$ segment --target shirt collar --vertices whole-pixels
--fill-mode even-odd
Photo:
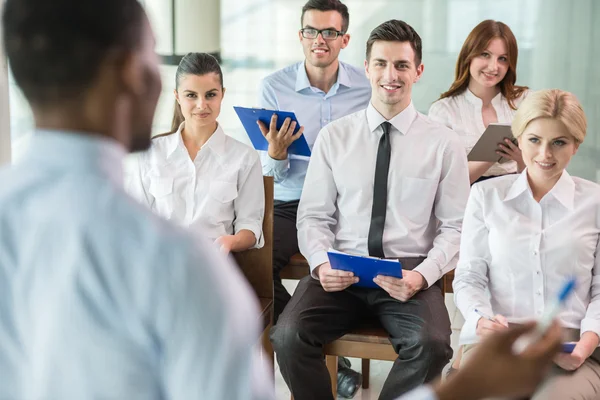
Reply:
[[[225,154],[226,146],[226,136],[222,128],[218,122],[217,124],[217,128],[206,143],[204,144],[202,148],[206,147],[218,155],[221,156]],[[182,135],[182,131],[185,125],[185,121],[180,124],[180,125],[176,133],[172,135],[167,136],[168,140],[167,147],[167,159],[170,159],[178,149],[184,152],[187,157],[188,155],[187,150],[183,142]]]
[[[338,88],[340,84],[341,85],[351,88],[352,84],[346,68],[345,64],[340,61],[338,63],[338,73],[336,81],[330,90],[334,95]],[[296,78],[295,91],[298,92],[307,88],[311,88],[310,82],[306,72],[305,62],[300,62],[298,65],[298,69]]]
[[[391,125],[404,135],[406,135],[417,115],[417,112],[412,101],[411,101],[408,107],[388,121]],[[370,101],[367,110],[367,123],[371,132],[375,132],[378,127],[386,120],[375,108]]]
[[[34,133],[29,147],[23,158],[23,162],[40,163],[77,170],[86,170],[96,172],[106,176],[114,183],[123,187],[123,161],[127,154],[125,147],[115,139],[91,133],[70,131],[48,130],[37,129]]]
[[[219,156],[224,156],[226,149],[226,142],[227,138],[221,126],[217,122],[217,128],[208,141],[204,144],[203,148],[206,147],[208,148]]]
[[[463,93],[466,100],[471,104],[476,107],[481,108],[483,104],[482,100],[471,92],[467,87]],[[497,108],[502,102],[503,97],[501,92],[499,92],[492,100],[491,102],[494,107]]]
[[[572,178],[565,169],[559,179],[552,189],[548,193],[565,207],[569,210],[573,210],[574,206],[575,184]],[[533,198],[533,195],[527,177],[527,167],[512,185],[504,199],[505,202],[513,199],[526,192]]]

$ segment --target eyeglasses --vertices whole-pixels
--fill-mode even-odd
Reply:
[[[320,30],[312,28],[304,28],[300,30],[303,37],[309,39],[315,39],[320,33],[323,39],[328,40],[335,40],[338,36],[346,34],[345,32],[328,29]]]

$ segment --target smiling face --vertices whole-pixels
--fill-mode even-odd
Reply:
[[[192,124],[197,127],[208,126],[216,124],[216,120],[220,113],[221,104],[225,90],[221,85],[220,76],[216,73],[212,72],[201,75],[197,75],[189,74],[182,77],[179,83],[179,88],[175,91],[175,95],[185,119],[186,125]]]
[[[411,103],[412,85],[419,80],[423,72],[423,64],[415,65],[415,53],[409,41],[389,41],[378,40],[373,43],[370,54],[370,59],[365,61],[366,74],[370,81],[372,89],[371,103],[382,115],[392,117],[402,111]]]
[[[312,39],[304,38],[299,31],[299,38],[301,42],[307,63],[318,68],[325,68],[337,61],[340,50],[346,47],[350,38],[349,34],[340,35],[335,39],[329,40],[325,40],[321,34],[318,34],[316,38]],[[338,11],[328,11],[308,10],[304,15],[302,28],[309,29],[342,31],[342,25],[343,21],[342,16]]]
[[[499,84],[504,78],[509,68],[508,56],[508,52],[506,44],[502,38],[494,38],[489,43],[485,50],[479,55],[475,57],[471,60],[469,68],[470,78],[469,85],[470,89],[485,88],[492,88]]]
[[[556,182],[561,176],[563,171],[569,163],[572,157],[577,151],[579,144],[560,120],[551,118],[537,118],[530,122],[518,139],[519,146],[522,152],[523,160],[527,167],[529,179],[535,184],[542,186],[547,186],[549,182]]]

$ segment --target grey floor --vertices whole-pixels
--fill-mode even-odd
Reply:
[[[360,389],[353,399],[358,400],[376,400],[379,394],[392,365],[392,362],[385,361],[371,360],[370,384],[370,388],[365,390]],[[458,338],[460,330],[463,326],[464,320],[459,310],[455,307],[452,294],[446,294],[445,301],[452,323],[452,347],[455,351],[458,347]],[[282,377],[276,363],[275,368],[275,378],[276,400],[290,400],[290,393]],[[290,281],[284,280],[284,285],[292,294],[298,281]],[[358,359],[351,358],[352,365],[356,370],[360,370],[361,361]]]

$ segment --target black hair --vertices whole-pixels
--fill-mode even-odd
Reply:
[[[366,44],[366,58],[369,62],[372,46],[375,41],[388,41],[409,42],[415,54],[415,65],[419,66],[422,60],[422,42],[420,37],[416,31],[411,26],[405,22],[400,20],[390,20],[381,24],[372,30]]]
[[[212,55],[205,53],[196,53],[192,52],[185,55],[182,59],[176,71],[176,89],[178,89],[182,78],[187,75],[204,75],[210,73],[216,73],[220,79],[221,88],[223,88],[223,76],[221,68],[217,59]],[[171,127],[171,133],[176,132],[184,119],[179,103],[175,99],[174,114]]]
[[[42,107],[64,102],[79,100],[96,78],[101,65],[112,51],[131,51],[140,46],[142,39],[142,26],[145,16],[144,10],[137,0],[6,0],[2,20],[4,47],[15,81],[31,105]]]
[[[336,11],[341,14],[342,18],[342,26],[341,28],[342,32],[346,33],[348,29],[349,23],[349,14],[347,6],[338,0],[310,0],[302,7],[301,22],[301,27],[303,27],[303,19],[306,12],[310,10],[325,11]]]

